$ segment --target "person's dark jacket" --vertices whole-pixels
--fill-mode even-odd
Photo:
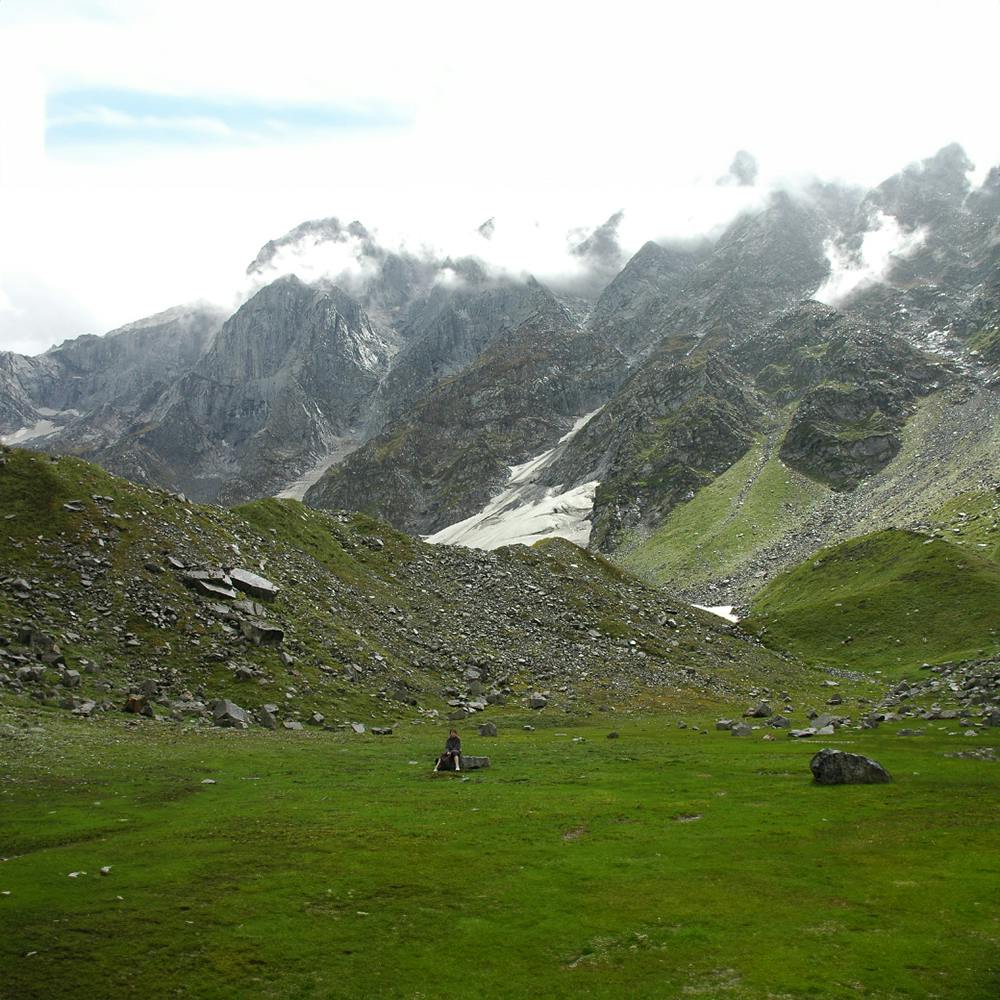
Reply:
[[[447,753],[453,752],[457,753],[461,753],[461,741],[459,737],[450,735],[446,742],[445,751]]]

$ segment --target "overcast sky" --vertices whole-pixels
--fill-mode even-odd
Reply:
[[[629,250],[650,238],[704,229],[736,210],[747,192],[714,186],[738,148],[750,149],[761,165],[760,186],[812,173],[870,184],[951,141],[961,141],[981,170],[1000,160],[995,73],[1000,1],[812,3],[567,3],[259,2],[244,0],[0,0],[0,347],[35,352],[69,336],[103,331],[177,303],[204,297],[223,302],[237,293],[244,268],[262,243],[310,217],[358,218],[386,239],[459,252],[484,219],[497,217],[497,252],[541,274],[557,268],[569,228],[596,225],[624,208],[621,238]]]

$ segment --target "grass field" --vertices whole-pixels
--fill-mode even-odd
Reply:
[[[395,736],[203,731],[143,723],[139,732],[114,719],[87,725],[41,711],[42,732],[7,729],[0,746],[0,999],[137,997],[410,998],[476,997],[993,998],[1000,994],[1000,763],[943,756],[990,741],[951,735],[955,723],[934,723],[922,739],[899,738],[890,728],[829,738],[824,744],[868,752],[894,773],[892,786],[812,786],[807,761],[821,744],[678,729],[676,716],[605,720],[601,727],[558,726],[535,714],[536,732],[500,716],[500,737],[483,740],[465,731],[466,751],[491,754],[493,768],[456,777],[428,773],[444,729],[407,725]]]

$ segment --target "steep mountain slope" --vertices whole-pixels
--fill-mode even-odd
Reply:
[[[467,371],[429,388],[415,412],[387,421],[381,436],[353,454],[307,494],[307,502],[318,507],[360,506],[410,531],[438,532],[485,509],[508,484],[512,469],[553,448],[578,418],[608,402],[537,481],[552,492],[578,490],[598,480],[592,544],[612,549],[620,532],[640,523],[656,523],[678,499],[733,463],[749,447],[756,418],[754,404],[721,357],[706,365],[699,355],[747,333],[768,317],[818,286],[830,269],[822,248],[834,225],[817,203],[779,194],[763,210],[735,221],[714,246],[664,247],[646,243],[601,295],[592,312],[554,357],[534,324],[491,343]],[[496,385],[484,420],[470,410],[488,381]],[[550,303],[544,308],[567,331],[571,316]],[[575,371],[579,389],[567,385]],[[509,517],[524,516],[512,507]]]
[[[641,248],[602,292],[596,302],[589,318],[590,324],[628,355],[636,355],[655,344],[662,335],[662,327],[677,298],[699,264],[706,259],[711,250],[711,243],[699,242],[692,245],[666,246],[650,241]]]
[[[474,363],[496,338],[516,330],[535,316],[553,308],[553,294],[532,278],[525,281],[493,280],[469,267],[456,287],[433,289],[425,302],[413,305],[400,329],[404,344],[372,400],[371,428],[376,431],[410,416],[413,406],[431,387]]]
[[[287,481],[290,469],[298,475],[361,419],[362,408],[387,368],[390,348],[357,303],[339,289],[325,285],[308,286],[292,276],[268,284],[223,324],[211,347],[188,373],[167,388],[112,446],[95,455],[107,468],[139,481],[166,483],[199,499],[231,501],[275,491]]]
[[[103,340],[81,338],[39,358],[0,357],[0,432],[28,446],[77,453],[135,479],[230,503],[269,494],[304,496],[320,508],[361,507],[409,530],[455,539],[461,523],[491,524],[484,538],[535,537],[516,528],[534,517],[608,552],[639,552],[667,523],[678,505],[733,467],[804,473],[811,481],[865,496],[899,454],[907,424],[925,397],[957,378],[974,394],[1000,377],[1000,169],[973,191],[965,152],[952,145],[865,193],[839,185],[812,184],[773,194],[731,222],[718,237],[685,244],[648,243],[596,294],[621,259],[618,212],[589,234],[571,233],[567,245],[589,274],[572,299],[526,277],[501,277],[479,260],[387,249],[362,224],[329,218],[304,223],[263,247],[247,271],[263,287],[227,321],[195,311],[165,315]],[[337,276],[307,283],[287,274]],[[676,568],[691,563],[684,555],[666,560]],[[808,302],[815,293],[838,308]],[[735,493],[753,495],[749,479]]]
[[[124,421],[154,392],[174,380],[193,365],[208,346],[226,316],[209,304],[171,309],[101,336],[84,336],[64,343],[35,358],[0,353],[0,434],[12,442],[51,439],[54,446],[68,450],[79,450],[114,441]]]
[[[904,257],[894,259],[880,281],[861,287],[849,301],[851,310],[869,318],[890,319],[896,330],[918,342],[952,352],[961,352],[969,338],[980,332],[988,315],[995,317],[1000,301],[998,271],[1000,267],[1000,173],[995,167],[978,189],[972,190],[968,175],[973,165],[959,145],[950,145],[924,161],[910,166],[874,189],[862,203],[849,245],[856,249],[860,233],[876,213],[882,212],[897,220],[904,230],[917,236],[917,247]]]
[[[630,379],[570,444],[562,458],[546,473],[547,482],[600,481],[595,497],[591,544],[608,551],[616,547],[624,533],[643,525],[657,524],[676,503],[726,469],[746,451],[762,415],[759,401],[734,368],[717,354],[686,356],[662,365],[663,352]]]
[[[789,311],[767,329],[743,342],[735,357],[754,376],[757,387],[780,405],[795,400],[799,401],[780,448],[780,456],[788,465],[839,488],[851,488],[886,464],[900,448],[899,432],[918,397],[940,388],[952,375],[948,369],[887,330],[879,330],[812,301]]]
[[[696,611],[567,542],[487,553],[426,545],[361,515],[320,513],[293,501],[266,500],[230,510],[193,505],[167,493],[129,484],[77,459],[6,450],[0,468],[0,506],[6,519],[0,549],[0,694],[89,713],[120,708],[129,692],[145,694],[154,712],[178,719],[202,719],[212,699],[228,697],[264,722],[308,720],[312,712],[393,721],[408,715],[456,712],[463,716],[509,699],[523,707],[527,696],[544,690],[548,711],[577,711],[647,699],[742,697],[755,682],[817,684],[715,617]]]
[[[503,486],[510,474],[510,466],[527,461],[571,429],[576,419],[602,405],[625,368],[625,358],[589,329],[577,326],[568,311],[550,294],[539,290],[539,310],[513,331],[495,339],[474,364],[428,393],[408,418],[395,423],[332,470],[306,496],[307,502],[316,507],[360,509],[383,517],[404,530],[422,533],[437,531],[476,512]]]

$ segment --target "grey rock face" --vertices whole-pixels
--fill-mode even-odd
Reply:
[[[284,630],[275,624],[258,620],[244,620],[239,623],[242,634],[256,646],[267,646],[278,645],[284,640]]]
[[[892,780],[889,774],[881,764],[862,755],[829,748],[824,748],[814,755],[810,762],[810,767],[816,782],[820,784],[857,784],[886,783]]]
[[[478,727],[479,735],[485,737],[496,737],[498,733],[496,724],[492,722],[486,722],[480,724]]]
[[[155,402],[140,433],[111,449],[101,460],[114,470],[139,478],[164,480],[198,500],[239,500],[268,493],[288,481],[290,469],[307,467],[315,455],[325,451],[329,440],[349,430],[359,420],[363,406],[387,368],[389,348],[358,304],[338,289],[327,286],[309,287],[293,277],[279,280],[261,290],[222,326],[212,345],[191,372],[169,387]]]

